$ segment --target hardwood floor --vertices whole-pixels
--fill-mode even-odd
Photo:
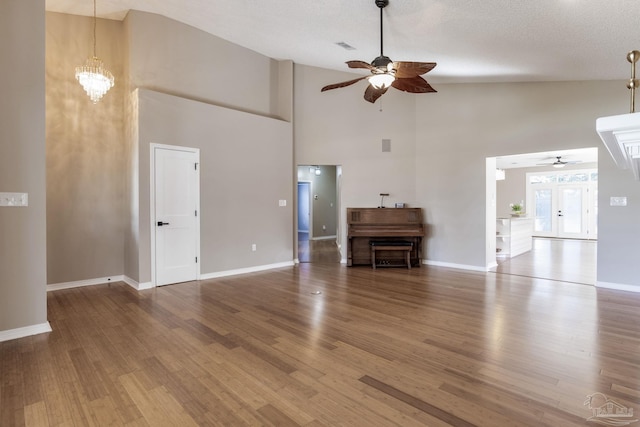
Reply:
[[[298,233],[298,260],[303,263],[340,263],[340,254],[335,239],[319,240],[308,240],[308,233]]]
[[[48,294],[49,320],[53,328],[51,333],[0,343],[0,426],[187,426],[191,425],[362,426],[586,426],[593,411],[583,405],[588,396],[599,391],[625,407],[640,411],[640,295],[568,283],[511,275],[472,272],[425,266],[413,269],[348,268],[339,264],[302,264],[293,268],[175,285],[139,292],[121,283],[56,291]]]
[[[596,285],[596,269],[597,259],[596,254],[597,242],[592,240],[582,240],[539,238],[534,238],[532,250],[513,258],[498,258],[499,265],[491,271],[502,274],[509,274],[548,279],[591,285]]]

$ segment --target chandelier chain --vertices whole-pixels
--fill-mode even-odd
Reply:
[[[94,8],[93,9],[93,56],[96,57],[96,31],[97,23],[96,4],[96,0],[94,0],[93,3]]]
[[[75,77],[81,85],[94,104],[98,102],[114,85],[115,80],[113,74],[106,68],[101,60],[96,56],[97,34],[97,8],[96,6],[97,0],[93,0],[93,56],[88,58],[84,65],[76,67]]]

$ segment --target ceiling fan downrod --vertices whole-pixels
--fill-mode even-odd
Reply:
[[[375,4],[380,10],[380,56],[374,59],[371,65],[379,69],[386,71],[388,64],[392,62],[388,57],[384,56],[383,45],[383,9],[389,4],[389,0],[375,0]]]
[[[390,0],[375,0],[375,4],[380,8],[380,57],[384,57],[383,48],[383,9],[388,5],[389,1]]]

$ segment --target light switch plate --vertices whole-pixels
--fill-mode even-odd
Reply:
[[[28,193],[18,193],[4,192],[0,192],[0,206],[5,207],[24,207],[28,206]]]
[[[610,206],[627,206],[627,197],[621,196],[617,197],[610,197]]]
[[[287,203],[287,201],[285,200],[279,200],[279,206],[281,207],[285,207]]]

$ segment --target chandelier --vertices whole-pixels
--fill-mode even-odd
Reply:
[[[96,0],[94,0],[93,27],[93,56],[88,58],[84,65],[76,67],[75,76],[78,81],[82,86],[93,103],[96,104],[114,85],[114,77],[111,72],[106,69],[102,61],[96,55],[96,26],[97,22],[96,13]]]

